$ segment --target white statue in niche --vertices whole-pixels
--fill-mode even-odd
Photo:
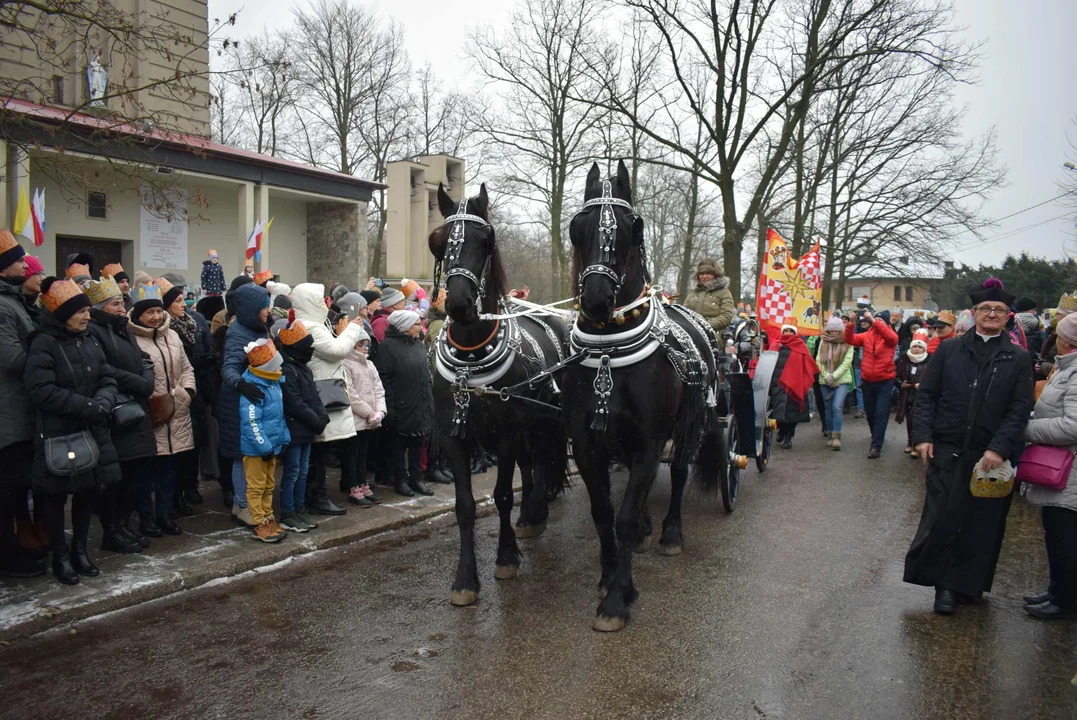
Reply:
[[[106,107],[105,97],[107,89],[108,79],[107,70],[101,65],[101,52],[97,51],[87,67],[87,75],[89,91],[90,106],[95,107]]]

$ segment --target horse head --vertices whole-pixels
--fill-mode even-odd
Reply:
[[[582,316],[594,324],[609,322],[616,307],[628,303],[642,292],[647,270],[643,240],[643,219],[633,211],[631,180],[624,162],[619,161],[616,175],[605,180],[601,178],[598,164],[594,163],[588,174],[583,207],[571,221],[569,231],[574,251],[574,272],[578,284],[579,304]]]
[[[443,270],[446,293],[445,313],[456,322],[466,325],[478,322],[481,310],[493,311],[505,285],[504,275],[496,243],[495,231],[489,222],[489,201],[485,184],[481,185],[479,195],[457,203],[449,197],[443,186],[439,184],[437,196],[441,214],[446,218],[445,222],[431,233],[428,239],[429,248],[436,261],[435,280],[435,295]]]

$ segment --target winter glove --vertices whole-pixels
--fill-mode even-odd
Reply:
[[[242,379],[237,382],[236,389],[242,395],[249,401],[253,403],[261,402],[265,396],[263,392],[256,386]]]

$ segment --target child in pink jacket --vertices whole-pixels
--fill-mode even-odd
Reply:
[[[369,360],[370,338],[364,333],[360,340],[342,362],[355,426],[357,431],[358,447],[355,480],[357,484],[349,489],[348,503],[365,508],[381,502],[372,492],[366,480],[366,469],[369,446],[387,412],[384,389],[377,370]]]

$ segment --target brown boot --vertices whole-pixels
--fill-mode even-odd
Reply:
[[[833,450],[837,451],[841,451],[841,432],[833,432],[830,446]]]

